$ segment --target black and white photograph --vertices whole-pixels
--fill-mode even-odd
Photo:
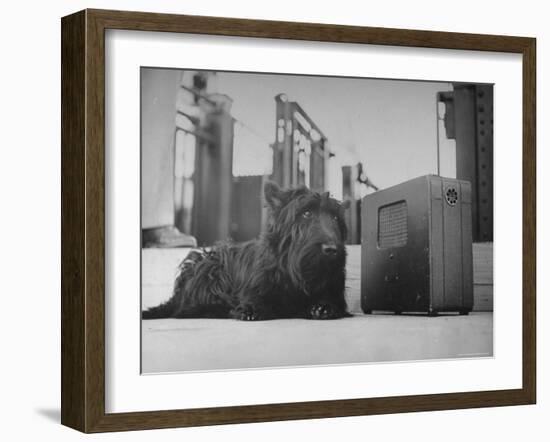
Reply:
[[[141,66],[141,199],[141,280],[141,374],[360,364],[493,357],[493,84],[326,76],[254,72],[212,71]]]
[[[56,0],[49,2],[22,0],[3,4],[1,89],[2,93],[1,230],[2,356],[0,441],[245,442],[315,441],[366,438],[368,442],[548,441],[550,384],[541,374],[550,371],[550,297],[550,244],[550,85],[550,26],[545,2],[462,2],[449,8],[440,1],[340,2],[220,0]]]

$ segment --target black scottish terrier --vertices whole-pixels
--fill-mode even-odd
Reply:
[[[263,188],[269,211],[267,228],[260,238],[243,244],[221,243],[208,250],[191,252],[180,265],[172,297],[167,302],[142,312],[143,319],[167,318],[234,318],[242,320],[263,320],[279,318],[333,319],[348,316],[345,298],[346,227],[344,220],[344,211],[348,206],[329,197],[329,193],[320,194],[304,187],[282,191],[275,183],[267,183]]]

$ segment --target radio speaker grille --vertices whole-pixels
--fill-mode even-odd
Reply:
[[[401,201],[379,208],[378,243],[379,248],[401,247],[407,244],[408,233],[407,218],[407,205],[405,201]]]

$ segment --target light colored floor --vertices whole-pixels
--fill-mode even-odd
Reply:
[[[360,246],[348,246],[346,297],[349,310],[356,316],[333,321],[316,321],[295,319],[254,322],[214,319],[170,319],[142,321],[142,372],[147,373],[198,370],[212,370],[267,367],[356,363],[491,356],[493,351],[493,314],[489,312],[475,312],[467,316],[450,315],[431,318],[427,316],[362,315],[360,305]],[[188,252],[188,249],[144,249],[142,253],[142,309],[156,305],[170,297],[177,266]],[[478,244],[474,248],[474,309],[481,307],[492,309],[492,245]]]
[[[493,313],[478,312],[465,316],[450,315],[437,317],[396,315],[357,315],[351,318],[329,321],[317,321],[296,319],[253,322],[213,319],[168,319],[144,321],[142,331],[142,373],[148,373],[199,370],[208,370],[374,362],[492,356],[493,348],[492,335]]]

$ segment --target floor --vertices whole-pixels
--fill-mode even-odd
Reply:
[[[331,321],[312,321],[297,319],[254,322],[244,322],[227,319],[165,319],[142,321],[142,373],[150,373],[199,370],[217,370],[287,366],[338,364],[493,356],[493,313],[476,311],[467,316],[449,315],[432,318],[422,315],[406,315],[396,316],[392,314],[363,315],[360,305],[360,246],[348,246],[346,300],[353,317]],[[189,249],[144,249],[142,256],[142,309],[159,304],[170,296],[177,266]],[[492,307],[492,285],[490,303],[484,300],[477,288],[485,288],[492,283],[492,246],[478,244],[474,249],[474,310],[478,305]]]
[[[332,321],[316,321],[296,319],[253,322],[213,319],[167,319],[144,321],[142,331],[142,373],[200,370],[209,370],[351,363],[356,363],[492,356],[492,336],[493,314],[486,312],[475,312],[467,316],[448,315],[432,318],[427,316],[363,315]]]
[[[473,312],[469,316],[443,315],[434,318],[423,315],[400,315],[387,314],[363,315],[360,308],[360,247],[348,247],[347,303],[354,317],[331,321],[316,321],[295,319],[253,322],[213,319],[167,319],[142,321],[142,373],[151,373],[200,370],[216,370],[290,366],[403,361],[468,357],[491,357],[493,352],[493,314],[489,312]],[[142,308],[155,305],[169,297],[175,269],[187,251],[180,249],[166,250],[144,249]]]

